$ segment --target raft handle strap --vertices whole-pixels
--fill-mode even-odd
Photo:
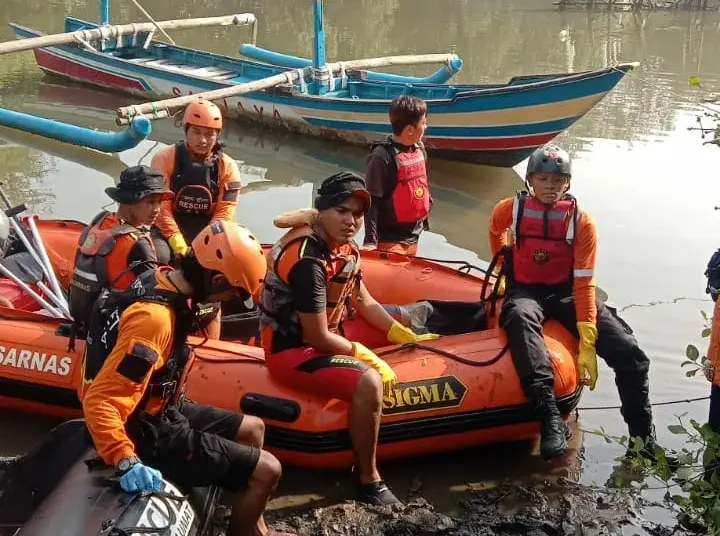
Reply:
[[[494,364],[500,360],[508,350],[508,346],[506,343],[498,354],[486,361],[478,361],[470,360],[448,351],[428,345],[417,343],[407,343],[400,346],[381,352],[377,352],[378,357],[382,357],[405,350],[418,349],[435,353],[469,366],[481,367],[490,366]]]

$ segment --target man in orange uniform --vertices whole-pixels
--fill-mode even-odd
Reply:
[[[391,101],[389,113],[393,134],[386,140],[374,145],[366,162],[366,184],[372,198],[372,204],[365,218],[365,233],[363,249],[380,249],[415,256],[420,234],[429,228],[428,219],[432,203],[428,182],[427,157],[422,141],[427,125],[427,106],[422,100],[411,96],[400,96]]]
[[[272,376],[286,385],[347,402],[349,406],[349,430],[358,465],[357,493],[360,500],[375,504],[389,504],[400,502],[383,482],[376,466],[376,450],[382,406],[383,388],[389,389],[397,379],[391,367],[361,343],[348,340],[343,335],[342,325],[350,306],[371,326],[386,335],[388,341],[400,344],[438,338],[433,334],[417,335],[392,317],[370,294],[361,279],[359,249],[353,240],[370,205],[370,196],[361,177],[353,173],[343,172],[330,177],[323,182],[315,200],[316,211],[306,211],[313,217],[296,223],[273,247],[268,257],[268,274],[260,298],[262,345],[266,352],[266,362]]]
[[[136,276],[148,270],[154,269],[157,262],[155,250],[147,231],[158,215],[161,202],[172,199],[174,193],[165,187],[162,174],[157,170],[144,166],[132,166],[123,171],[117,186],[106,188],[105,193],[119,205],[116,213],[103,211],[96,216],[80,236],[72,277],[69,287],[69,307],[74,320],[74,330],[85,330],[93,305],[103,289],[110,288],[124,290]]]
[[[217,221],[199,232],[189,251],[179,261],[179,268],[162,267],[140,275],[124,293],[106,293],[98,300],[91,322],[83,368],[83,383],[79,390],[87,426],[99,456],[108,464],[122,471],[120,485],[128,493],[156,490],[162,486],[162,474],[184,488],[216,485],[236,493],[228,536],[262,536],[279,533],[268,531],[262,517],[263,510],[280,477],[281,467],[277,459],[263,449],[264,426],[261,419],[190,402],[184,398],[184,381],[192,363],[192,354],[186,343],[196,317],[189,304],[208,299],[222,301],[238,296],[246,297],[260,288],[266,271],[266,261],[261,246],[248,230],[233,222]]]
[[[170,263],[172,257],[181,257],[189,251],[188,245],[200,231],[213,221],[234,221],[241,184],[239,169],[235,161],[224,153],[218,140],[223,126],[223,119],[219,108],[210,101],[199,100],[187,105],[183,119],[185,140],[161,150],[153,157],[151,165],[164,173],[166,187],[175,193],[174,199],[163,202],[156,223],[157,230],[153,233],[157,243],[158,259],[164,263]],[[220,312],[207,327],[208,337],[215,339],[220,338]],[[166,240],[171,251],[167,250],[159,235]]]
[[[720,302],[717,298],[720,294],[720,249],[714,253],[709,262],[705,273],[707,280],[706,292],[710,295],[714,303],[711,332],[707,355],[708,362],[705,364],[704,371],[706,377],[711,383],[711,390],[708,423],[714,432],[720,433]]]
[[[491,214],[489,226],[490,245],[493,256],[502,250],[506,252],[502,272],[507,280],[500,322],[507,335],[509,349],[524,392],[533,404],[541,424],[541,455],[546,460],[565,453],[569,431],[558,409],[554,393],[554,375],[542,332],[542,323],[547,316],[555,319],[580,339],[577,364],[579,376],[594,390],[598,375],[596,350],[615,372],[615,381],[621,400],[621,412],[628,426],[629,437],[642,437],[645,447],[642,453],[652,460],[654,453],[654,430],[649,395],[649,359],[639,346],[629,326],[617,316],[616,311],[596,300],[595,268],[597,243],[596,228],[592,219],[577,207],[576,200],[568,194],[572,172],[569,154],[557,146],[538,148],[531,156],[527,165],[526,182],[530,191],[500,201]],[[506,233],[509,229],[513,235],[512,245],[506,247]]]

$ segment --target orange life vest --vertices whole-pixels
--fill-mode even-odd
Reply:
[[[82,233],[80,237],[71,281],[69,287],[69,308],[77,327],[87,323],[94,303],[103,289],[108,288],[123,290],[134,280],[135,274],[128,265],[128,256],[134,245],[144,234],[134,226],[121,222],[116,214],[103,211],[95,217]]]
[[[512,255],[512,279],[518,283],[529,284],[558,285],[571,281],[573,272],[575,232],[578,216],[575,198],[568,195],[552,206],[545,205],[525,192],[519,192],[514,202],[512,231],[514,235],[514,241]]]
[[[294,298],[286,278],[290,271],[299,260],[310,258],[321,265],[325,271],[327,286],[327,318],[329,330],[338,332],[342,322],[350,313],[349,306],[350,299],[356,295],[361,277],[360,262],[360,251],[356,244],[350,243],[350,252],[329,251],[327,255],[320,258],[303,256],[307,241],[320,241],[313,232],[310,226],[303,226],[292,229],[277,241],[267,255],[268,270],[260,297],[260,328],[263,333],[263,347],[269,340],[267,334],[272,331],[301,332],[298,314],[294,306]],[[294,243],[299,245],[298,255],[287,254]],[[270,347],[265,347],[266,351],[270,351]]]

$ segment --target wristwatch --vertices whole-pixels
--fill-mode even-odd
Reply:
[[[136,464],[140,463],[140,459],[136,456],[129,456],[129,457],[122,458],[118,464],[118,469],[123,472],[127,472],[130,469]]]

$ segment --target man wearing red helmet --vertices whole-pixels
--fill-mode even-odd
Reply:
[[[649,397],[649,358],[639,346],[630,327],[619,317],[614,309],[596,300],[595,270],[597,243],[596,224],[585,211],[579,209],[575,198],[568,193],[572,173],[570,156],[556,145],[538,148],[531,156],[527,165],[526,181],[529,191],[502,200],[494,207],[489,224],[490,251],[503,263],[500,270],[501,286],[507,280],[500,322],[507,335],[509,349],[524,392],[532,404],[541,426],[540,455],[547,460],[565,453],[569,430],[561,416],[554,393],[554,373],[543,338],[542,325],[546,317],[555,319],[579,339],[577,367],[580,380],[594,390],[598,375],[596,350],[615,372],[615,381],[621,401],[621,412],[628,426],[629,436],[643,440],[642,456],[652,460],[655,456],[654,428]],[[507,242],[508,230],[512,238]]]
[[[174,199],[163,202],[155,224],[154,235],[159,262],[170,263],[171,259],[181,257],[189,251],[189,244],[201,230],[213,221],[221,220],[234,221],[241,183],[239,170],[236,162],[222,151],[218,138],[223,127],[223,118],[220,110],[214,103],[200,99],[189,104],[184,112],[183,125],[185,140],[163,149],[153,156],[151,166],[163,173],[167,187],[175,193]],[[220,312],[207,327],[208,337],[215,339],[220,337]],[[163,245],[164,240],[169,244],[170,251]]]
[[[267,529],[262,517],[263,511],[280,478],[281,466],[274,456],[263,450],[264,423],[258,418],[190,402],[184,398],[184,382],[194,357],[186,342],[196,320],[188,301],[194,305],[203,300],[227,300],[257,292],[263,282],[267,267],[262,247],[249,230],[234,222],[217,221],[201,230],[192,243],[192,250],[180,258],[176,269],[166,266],[144,273],[135,279],[128,290],[107,292],[97,302],[91,319],[79,393],[87,426],[98,454],[104,462],[122,471],[120,484],[124,491],[131,493],[161,489],[163,475],[184,488],[217,485],[236,494],[227,536],[264,536],[281,534]]]

